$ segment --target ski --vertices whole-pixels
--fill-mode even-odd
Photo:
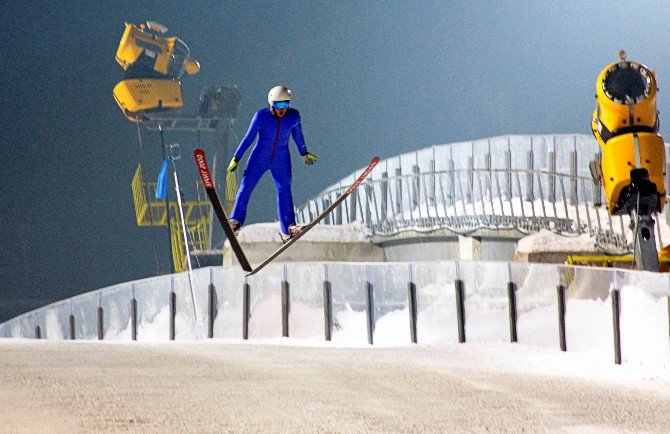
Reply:
[[[247,272],[252,272],[252,268],[247,259],[238,241],[225,213],[215,188],[214,182],[207,164],[205,153],[202,149],[196,148],[194,152],[195,161],[204,185],[206,191],[215,213],[223,229],[225,234],[229,241],[232,249],[238,260],[243,270]]]
[[[287,240],[272,254],[265,260],[250,272],[247,276],[253,275],[262,269],[271,262],[305,234],[338,206],[357,188],[370,173],[378,163],[380,159],[379,157],[374,157],[370,162],[368,166],[350,187],[336,200],[327,208],[313,220],[303,227],[303,229],[297,234]]]

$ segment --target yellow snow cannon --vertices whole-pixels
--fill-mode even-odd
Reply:
[[[139,27],[127,23],[116,53],[116,61],[126,72],[124,80],[117,84],[113,91],[116,102],[130,121],[142,120],[147,112],[171,109],[183,106],[182,88],[179,80],[185,71],[189,75],[199,73],[200,67],[197,61],[189,57],[190,52],[185,43],[176,37],[161,37],[168,29],[156,22],[147,22]]]
[[[665,146],[662,138],[658,133],[659,126],[658,113],[656,106],[657,84],[655,75],[649,68],[642,64],[625,60],[625,52],[621,51],[620,56],[621,60],[605,67],[599,75],[596,82],[596,106],[592,119],[592,131],[602,150],[601,174],[608,206],[611,214],[617,215],[630,213],[632,206],[636,206],[637,194],[630,190],[637,179],[637,186],[646,188],[645,193],[655,196],[657,200],[651,212],[663,210],[665,202],[664,172],[665,164]]]
[[[598,76],[596,83],[596,107],[591,120],[593,134],[602,150],[601,163],[591,162],[591,169],[595,179],[600,178],[603,182],[609,213],[613,215],[630,215],[633,234],[633,249],[637,270],[659,271],[659,261],[655,238],[653,215],[663,209],[665,202],[665,146],[662,137],[658,134],[659,124],[656,106],[657,83],[655,74],[643,64],[626,60],[626,52],[622,49],[619,53],[620,60],[605,67]]]

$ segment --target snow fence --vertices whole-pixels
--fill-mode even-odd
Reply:
[[[212,267],[195,270],[191,277],[186,273],[155,277],[116,285],[77,296],[22,315],[0,325],[0,337],[19,338],[159,341],[222,338],[262,340],[285,337],[297,338],[314,343],[330,340],[332,345],[359,346],[375,345],[396,346],[413,344],[438,345],[456,342],[517,342],[533,346],[594,353],[617,362],[670,364],[670,347],[668,319],[670,312],[670,277],[666,274],[556,265],[519,263],[462,262],[383,263],[296,263],[271,265],[257,275],[247,278],[237,267]]]

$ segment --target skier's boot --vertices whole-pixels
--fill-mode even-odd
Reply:
[[[234,219],[229,219],[228,221],[230,225],[231,228],[235,234],[235,236],[238,236],[241,226],[240,222]]]
[[[287,242],[292,238],[303,230],[304,226],[299,225],[295,224],[291,224],[293,225],[289,225],[288,230],[289,230],[289,234],[285,234],[280,232],[280,236],[283,243]]]
[[[299,233],[304,229],[304,226],[295,224],[291,224],[293,225],[289,225],[288,229],[289,231],[289,237],[293,237]]]

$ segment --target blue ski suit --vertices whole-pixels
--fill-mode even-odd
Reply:
[[[283,117],[279,118],[273,115],[269,107],[257,111],[253,118],[248,131],[235,152],[234,158],[239,161],[258,134],[258,140],[251,153],[245,169],[232,213],[230,218],[239,221],[242,225],[246,219],[247,206],[252,192],[265,172],[270,170],[277,190],[277,206],[281,229],[284,234],[289,234],[288,226],[295,224],[294,208],[291,190],[291,182],[292,178],[290,154],[288,145],[291,134],[301,155],[306,155],[307,151],[302,132],[299,111],[289,107]]]

